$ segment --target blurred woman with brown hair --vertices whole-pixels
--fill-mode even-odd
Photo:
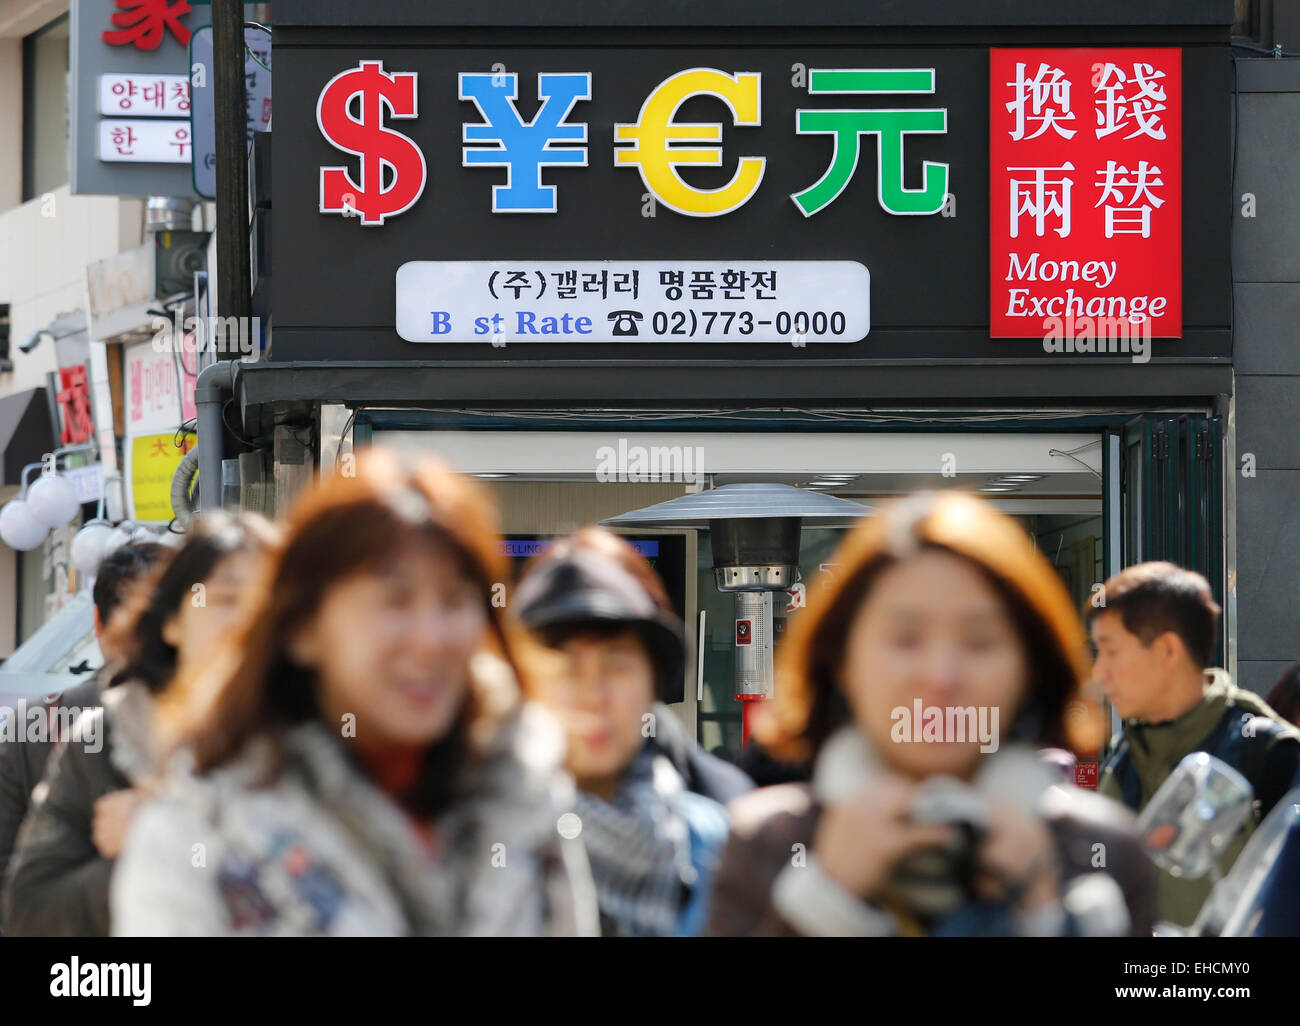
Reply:
[[[162,694],[177,679],[200,669],[235,623],[242,594],[266,549],[278,538],[272,524],[253,514],[230,515],[219,511],[199,517],[176,552],[155,555],[156,569],[130,587],[105,630],[106,647],[118,656],[97,706],[83,710],[71,738],[65,740],[52,758],[19,837],[5,899],[7,928],[15,934],[106,936],[109,930],[109,881],[128,828],[157,785],[162,755],[156,734],[155,713]]]
[[[1138,847],[1132,817],[1119,805],[1075,788],[1056,787],[1057,775],[1036,753],[1044,746],[1086,751],[1095,748],[1101,729],[1098,711],[1078,698],[1087,669],[1084,629],[1058,576],[1018,525],[985,502],[957,492],[918,495],[883,507],[849,534],[834,559],[836,576],[811,597],[782,649],[774,698],[754,733],[777,758],[812,760],[812,782],[765,788],[731,803],[732,833],[715,881],[710,932],[719,935],[780,934],[843,935],[1150,934],[1154,898],[1150,864]]]
[[[242,637],[182,692],[171,719],[177,745],[193,755],[193,772],[174,774],[165,799],[143,810],[130,835],[112,887],[113,932],[125,934],[521,935],[595,933],[595,901],[581,848],[557,833],[557,809],[568,806],[562,738],[549,716],[522,702],[530,682],[515,632],[493,600],[493,585],[506,580],[491,503],[474,483],[429,460],[408,467],[392,455],[376,450],[359,459],[355,476],[337,476],[304,497],[291,514],[283,541],[245,613]]]

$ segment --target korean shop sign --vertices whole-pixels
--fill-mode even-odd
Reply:
[[[193,156],[193,179],[195,191],[205,198],[214,199],[216,193],[215,90],[213,68],[212,26],[205,26],[193,34],[190,47],[190,62],[193,79],[192,133],[195,141]],[[271,35],[260,27],[246,26],[244,32],[245,49],[244,54],[246,121],[246,135],[250,149],[254,131],[269,131],[271,123],[271,95],[272,75]]]
[[[518,310],[559,319],[557,333],[526,333],[529,359],[586,359],[623,352],[644,359],[749,359],[754,336],[700,334],[701,315],[722,310],[719,271],[768,268],[772,261],[854,263],[869,271],[869,332],[819,338],[791,329],[792,347],[764,345],[763,359],[1052,359],[1013,340],[990,337],[990,49],[977,46],[733,46],[495,45],[482,32],[460,45],[408,39],[394,30],[373,46],[304,31],[277,51],[273,248],[276,255],[276,360],[375,361],[510,359],[491,316],[519,325],[506,309],[448,295],[432,282],[417,345],[396,322],[399,270],[406,265],[487,263],[536,281],[536,270],[591,275],[618,263],[658,269],[652,280],[642,272],[637,302],[597,296],[602,306],[578,312],[564,332],[563,310],[543,313],[526,302],[561,297],[521,291]],[[1182,341],[1170,356],[1189,358],[1225,355],[1227,218],[1207,218],[1207,244],[1187,254]],[[1190,48],[1183,56],[1188,107],[1202,112],[1194,138],[1224,133],[1231,66],[1225,54]],[[714,300],[677,300],[697,313],[695,333],[657,335],[646,298],[663,288],[657,272],[714,273]],[[1213,211],[1227,187],[1227,154],[1206,150],[1185,176],[1186,207]],[[851,312],[838,298],[812,303],[804,292],[786,313]],[[637,334],[611,332],[613,310],[638,310]],[[456,309],[473,318],[488,316],[493,331],[463,335]],[[455,331],[435,334],[432,311],[448,312]],[[576,317],[606,324],[603,335],[578,332]],[[1041,321],[1016,327],[1020,338],[1042,339]],[[1173,199],[1151,186],[1167,203],[1152,213],[1153,230]],[[995,195],[1006,206],[1007,181]]]
[[[193,196],[192,167],[194,154],[190,105],[191,69],[189,46],[195,32],[210,21],[210,8],[182,0],[70,0],[69,155],[70,191],[74,194],[133,196]],[[252,5],[245,4],[246,17],[253,17]]]
[[[870,280],[866,267],[853,261],[555,261],[409,262],[397,270],[395,327],[402,338],[414,342],[491,342],[498,345],[526,342],[596,342],[609,340],[675,342],[854,342],[868,335]]]
[[[124,196],[192,195],[189,171],[192,154],[189,119],[188,39],[200,15],[178,0],[72,0],[70,34],[69,146],[70,189],[73,194],[107,194]]]
[[[1174,48],[1120,48],[1116,49],[993,49],[990,54],[990,329],[991,337],[1103,336],[1097,325],[1111,323],[1161,339],[1183,335],[1182,284],[1182,52]]]

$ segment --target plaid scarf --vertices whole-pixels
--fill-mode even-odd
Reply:
[[[690,839],[686,822],[675,806],[675,798],[683,789],[683,780],[666,757],[647,744],[631,763],[611,802],[580,791],[574,803],[596,887],[603,935],[642,936],[668,936],[674,934],[684,898],[696,874],[690,860]]]

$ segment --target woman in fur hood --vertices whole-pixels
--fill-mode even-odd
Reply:
[[[182,684],[163,716],[176,752],[190,767],[173,766],[161,798],[138,814],[112,883],[113,932],[130,935],[570,935],[596,932],[595,900],[582,848],[560,836],[555,822],[568,797],[561,735],[549,718],[522,701],[529,682],[514,631],[492,600],[493,584],[506,580],[491,504],[473,483],[428,460],[410,467],[377,450],[358,460],[355,476],[338,476],[305,497],[289,519],[285,539],[248,595],[241,634],[203,673]]]

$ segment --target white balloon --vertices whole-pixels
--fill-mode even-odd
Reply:
[[[56,474],[44,474],[29,487],[26,500],[32,516],[48,528],[55,528],[68,523],[79,513],[81,505],[73,489],[66,480]]]
[[[70,549],[71,562],[78,572],[87,577],[94,576],[103,560],[105,544],[114,529],[110,524],[102,522],[92,522],[83,527],[73,539]]]
[[[29,551],[41,546],[49,532],[49,528],[34,517],[23,499],[15,499],[5,505],[0,511],[0,539],[16,551]]]

